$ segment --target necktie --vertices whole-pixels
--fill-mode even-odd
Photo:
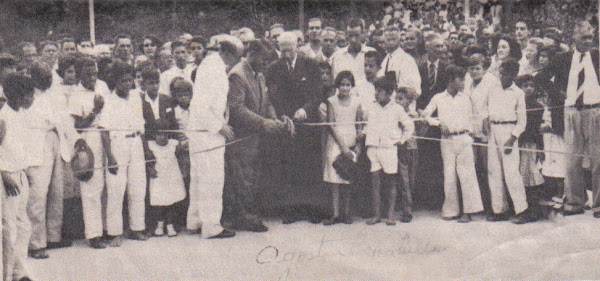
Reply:
[[[387,73],[388,72],[391,59],[391,52],[388,56],[388,57],[385,68],[384,73]]]
[[[582,64],[585,55],[586,54],[582,53],[580,59],[580,61],[581,71],[579,72],[578,79],[577,93],[579,93],[584,83],[585,79],[585,68]],[[583,99],[584,94],[582,91],[575,103],[575,107],[579,109],[580,109],[584,106]]]
[[[435,65],[433,62],[429,64],[428,72],[428,76],[430,84],[430,89],[434,89],[433,88],[436,82],[435,79]]]

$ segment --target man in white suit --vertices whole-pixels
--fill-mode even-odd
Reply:
[[[188,133],[190,150],[191,169],[190,200],[187,219],[187,229],[194,231],[200,230],[202,238],[226,238],[234,236],[235,232],[223,228],[220,223],[223,205],[222,201],[225,171],[224,147],[210,149],[234,140],[233,129],[228,125],[227,98],[229,87],[228,72],[239,60],[243,53],[244,47],[241,41],[235,37],[227,35],[219,35],[216,39],[219,50],[207,56],[199,66],[197,70],[190,110],[190,116],[189,129],[193,131]]]

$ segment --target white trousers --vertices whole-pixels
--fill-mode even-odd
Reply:
[[[488,144],[488,178],[491,196],[492,208],[494,213],[499,214],[508,211],[508,204],[507,195],[512,199],[516,215],[524,211],[528,208],[525,190],[522,178],[519,171],[520,159],[520,154],[518,148],[518,140],[513,144],[511,153],[507,154],[504,153],[505,148],[498,146],[503,146],[510,137],[515,125],[511,124],[500,124],[496,125],[492,124],[490,138]]]
[[[28,200],[27,210],[31,223],[32,232],[29,248],[33,250],[42,249],[46,248],[48,239],[48,229],[51,229],[54,243],[60,241],[60,227],[62,227],[62,206],[64,184],[62,169],[62,161],[59,154],[59,142],[58,135],[54,132],[48,132],[46,135],[45,145],[47,146],[44,152],[42,165],[29,167],[26,172],[30,185],[29,202]],[[48,195],[50,190],[52,190],[52,194]]]
[[[28,252],[28,248],[31,236],[31,225],[27,211],[27,206],[30,188],[27,176],[24,171],[19,171],[10,173],[5,172],[5,176],[9,177],[19,185],[20,193],[16,196],[6,196],[3,187],[2,195],[5,200],[3,207],[3,244],[4,242],[3,254],[4,280],[18,280],[25,276],[32,278],[27,262]]]
[[[223,207],[223,194],[225,171],[225,149],[224,147],[205,152],[197,153],[199,151],[211,148],[225,143],[225,139],[219,134],[213,134],[202,132],[190,134],[190,160],[191,164],[190,201],[187,217],[187,228],[190,230],[196,230],[201,228],[201,234],[203,238],[208,238],[216,235],[223,231],[220,221]]]
[[[102,169],[104,162],[104,157],[103,148],[101,140],[100,132],[90,131],[83,134],[84,139],[90,148],[94,156],[94,167],[93,176],[88,181],[80,182],[80,186],[83,212],[83,216],[85,228],[85,238],[90,239],[103,236],[102,209],[102,202],[101,200],[105,182],[105,170]]]
[[[443,217],[454,217],[460,214],[459,198],[457,184],[457,174],[461,184],[463,208],[463,213],[468,214],[484,211],[478,182],[476,174],[472,144],[473,140],[468,134],[463,135],[451,136],[441,141],[441,151],[444,168],[444,190],[445,198],[442,210]]]
[[[122,212],[125,193],[127,190],[128,199],[129,221],[130,229],[134,231],[141,231],[145,230],[145,209],[146,181],[145,160],[141,137],[137,136],[132,138],[127,138],[121,137],[111,138],[111,150],[119,166],[116,176],[106,171],[107,199],[107,230],[109,235],[115,236],[123,234],[123,221]]]

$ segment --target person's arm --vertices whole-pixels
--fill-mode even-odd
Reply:
[[[398,118],[403,129],[402,130],[402,135],[401,139],[400,144],[404,144],[406,141],[412,137],[414,132],[415,126],[413,121],[407,113],[399,106],[398,114]]]
[[[116,175],[118,171],[118,167],[116,167],[118,164],[112,153],[111,146],[110,132],[106,131],[101,131],[101,139],[105,155],[106,155],[108,163],[108,170],[111,174]]]
[[[428,105],[426,107],[422,112],[422,117],[425,118],[429,125],[434,126],[440,126],[440,121],[435,118],[430,117],[434,114],[433,113],[437,110],[437,105],[439,97],[439,95],[435,95],[430,101]]]
[[[96,95],[94,98],[94,107],[92,111],[87,115],[82,115],[72,114],[73,117],[75,122],[74,123],[76,129],[82,129],[89,128],[94,121],[97,115],[100,113],[104,106],[104,99],[101,95]]]
[[[339,146],[340,151],[349,158],[353,160],[353,156],[350,149],[342,141],[342,139],[334,125],[328,125],[327,128],[329,132],[338,146]],[[327,121],[330,122],[335,122],[335,119],[334,110],[329,101],[326,101],[327,109]]]
[[[244,127],[251,128],[257,132],[263,131],[267,122],[272,121],[248,109],[245,104],[246,94],[247,89],[241,77],[236,74],[231,74],[229,77],[229,83],[228,102],[230,111],[230,115],[232,123],[236,123]]]

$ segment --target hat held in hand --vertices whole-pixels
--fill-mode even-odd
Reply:
[[[82,139],[78,139],[75,144],[75,153],[73,157],[71,162],[71,166],[73,170],[75,178],[81,181],[87,181],[91,179],[93,175],[94,163],[94,156],[90,148],[87,143]]]

